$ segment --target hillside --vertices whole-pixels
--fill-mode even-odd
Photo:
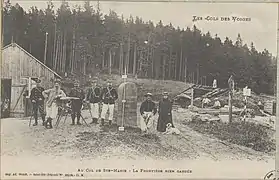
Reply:
[[[169,92],[171,97],[172,97],[186,89],[191,86],[191,84],[183,82],[177,81],[167,80],[163,80],[141,79],[136,79],[130,76],[128,76],[127,81],[129,82],[133,82],[137,85],[138,91],[138,101],[141,101],[147,92],[151,92],[154,96],[154,100],[159,100],[161,97],[162,93],[166,91]],[[79,78],[82,87],[86,88],[85,89],[89,87],[89,81],[94,78],[98,78],[98,83],[102,86],[106,86],[107,81],[110,80],[115,88],[117,88],[123,81],[122,77],[119,75],[117,75],[100,74],[96,76],[91,78],[87,77],[83,78]],[[77,78],[71,77],[73,78],[67,78],[63,80],[64,88],[65,88],[67,92],[70,86],[71,88],[71,84]]]

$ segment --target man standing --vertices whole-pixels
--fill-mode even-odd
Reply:
[[[215,109],[220,109],[221,108],[221,104],[218,98],[213,99],[215,100],[213,107]]]
[[[146,100],[142,103],[140,109],[140,113],[142,117],[140,123],[140,125],[142,132],[146,132],[146,131],[151,129],[153,126],[154,119],[154,115],[157,113],[157,109],[155,104],[152,100],[152,94],[150,93],[148,93],[144,96],[146,96]]]
[[[90,104],[90,110],[93,118],[91,124],[96,123],[96,124],[98,123],[99,115],[99,104],[101,101],[101,89],[97,83],[96,79],[91,82],[91,86],[92,86],[88,91],[86,99]]]
[[[30,99],[32,103],[33,107],[33,115],[35,120],[35,124],[34,122],[33,126],[37,126],[38,124],[38,109],[40,113],[42,118],[43,124],[44,126],[45,120],[44,103],[44,97],[42,93],[44,90],[44,88],[40,86],[41,81],[40,79],[36,79],[36,87],[31,90]]]
[[[61,97],[66,97],[66,95],[61,89],[61,84],[60,80],[55,80],[54,83],[54,88],[46,90],[42,92],[43,95],[46,100],[46,117],[47,119],[45,123],[45,127],[47,128],[49,124],[50,129],[51,127],[52,129],[52,120],[57,117],[58,111],[58,102]]]
[[[159,113],[158,121],[157,126],[157,131],[161,132],[165,132],[166,130],[166,126],[169,122],[174,128],[172,120],[172,103],[169,99],[168,96],[168,92],[164,92],[163,94],[163,98],[159,103],[158,113]]]
[[[215,78],[213,81],[213,88],[217,88],[217,80]]]
[[[74,84],[74,88],[72,88],[69,94],[70,97],[74,97],[79,99],[75,99],[71,100],[71,108],[72,112],[71,116],[72,120],[72,124],[70,125],[75,125],[75,119],[77,116],[77,125],[81,125],[80,121],[81,113],[82,104],[85,97],[85,94],[83,90],[79,87],[79,83],[76,81]]]
[[[101,115],[101,124],[103,127],[104,123],[105,116],[107,113],[108,112],[109,114],[108,118],[109,120],[109,125],[112,125],[113,116],[114,110],[115,102],[118,98],[118,95],[116,89],[113,88],[111,82],[108,82],[108,86],[102,90],[101,96],[103,104]]]

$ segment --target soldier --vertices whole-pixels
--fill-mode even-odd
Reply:
[[[109,125],[112,125],[113,116],[114,110],[115,102],[118,98],[118,95],[116,89],[113,88],[111,82],[108,82],[108,86],[104,88],[103,89],[101,95],[102,100],[103,104],[101,115],[101,123],[102,127],[104,125],[104,121],[106,113],[108,112],[109,114],[108,118],[109,120]]]
[[[86,101],[90,103],[90,110],[93,118],[91,124],[96,123],[96,124],[98,123],[99,115],[99,104],[101,101],[101,89],[97,83],[96,79],[91,82],[91,86],[87,94]]]
[[[140,110],[141,117],[142,116],[140,124],[142,132],[146,132],[148,130],[153,126],[154,116],[157,112],[157,109],[155,104],[152,100],[152,94],[150,93],[148,93],[145,95],[146,99],[141,105]]]
[[[83,90],[79,87],[79,83],[77,82],[74,83],[74,88],[72,88],[69,94],[70,97],[75,97],[79,99],[75,99],[71,100],[71,108],[72,112],[71,116],[72,120],[72,124],[70,125],[75,125],[75,119],[77,116],[77,125],[81,125],[80,121],[81,113],[82,104],[85,97],[85,94]]]
[[[33,107],[33,115],[35,120],[35,124],[34,122],[33,126],[37,126],[38,124],[38,109],[40,113],[42,118],[43,124],[44,126],[45,120],[44,103],[44,97],[42,93],[44,90],[44,88],[40,85],[41,81],[40,79],[36,79],[36,87],[35,87],[31,90],[30,99],[32,103]]]
[[[47,128],[49,124],[49,127],[52,128],[52,120],[57,117],[58,111],[58,102],[61,97],[66,97],[66,95],[61,89],[61,84],[60,80],[55,80],[54,83],[54,87],[51,89],[46,90],[42,92],[43,95],[46,100],[46,117],[47,119],[44,125],[45,125],[46,129]]]

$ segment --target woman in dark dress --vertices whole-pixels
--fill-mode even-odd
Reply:
[[[163,94],[163,99],[159,102],[159,106],[158,110],[159,116],[157,126],[157,131],[161,132],[165,132],[166,130],[166,125],[169,123],[173,124],[172,125],[173,128],[174,126],[172,120],[172,103],[169,99],[168,94],[169,93],[165,92]]]

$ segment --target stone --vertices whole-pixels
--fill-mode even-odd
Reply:
[[[118,126],[122,126],[122,118],[123,120],[123,126],[125,127],[136,128],[140,128],[139,124],[139,120],[137,117],[137,110],[138,112],[137,105],[137,88],[135,83],[131,82],[125,82],[121,84],[120,85],[118,89],[118,103],[117,124]],[[121,101],[126,100],[125,104]]]

